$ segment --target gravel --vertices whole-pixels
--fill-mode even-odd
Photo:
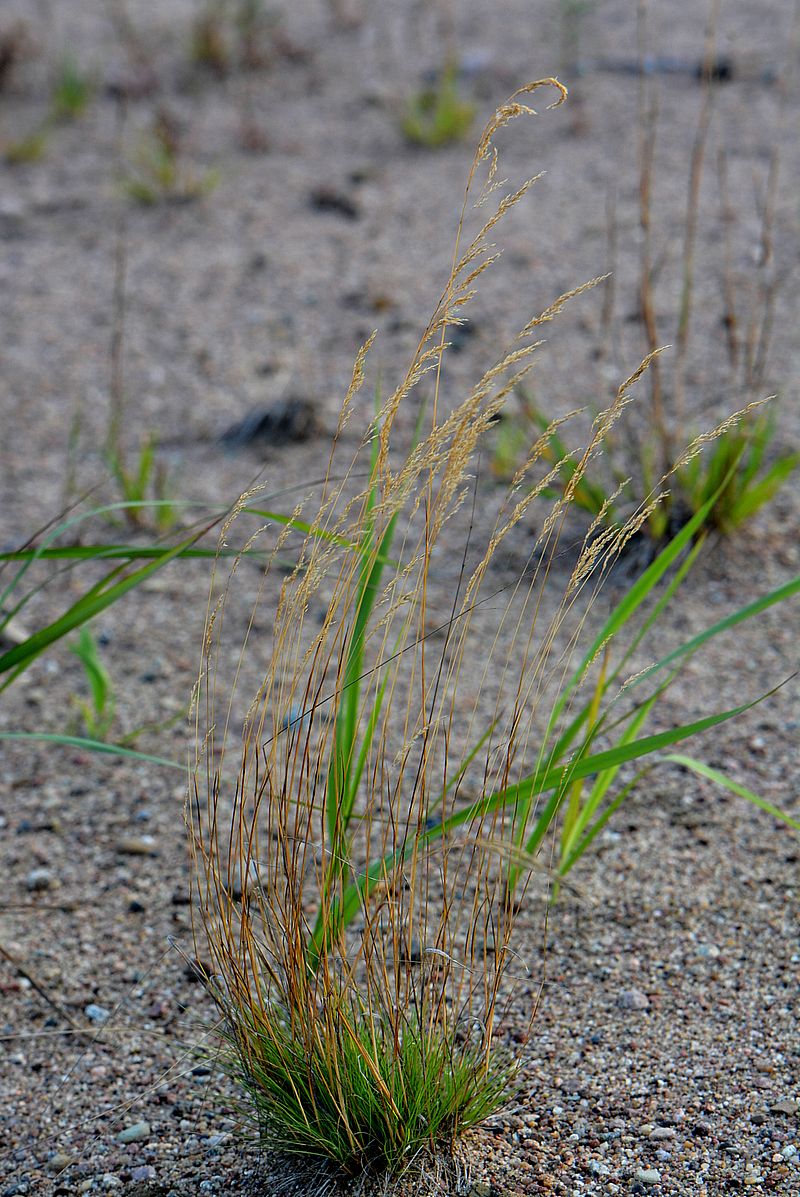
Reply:
[[[145,1122],[139,1122],[120,1131],[116,1137],[118,1142],[125,1144],[138,1142],[149,1139],[151,1134],[151,1128],[149,1123]]]
[[[403,146],[392,117],[396,104],[442,57],[434,6],[379,5],[359,30],[333,27],[330,6],[301,0],[288,13],[285,40],[308,55],[278,54],[267,71],[221,81],[193,76],[186,63],[190,0],[128,5],[163,91],[130,100],[129,147],[164,102],[176,113],[192,169],[220,166],[220,186],[199,202],[135,208],[120,196],[116,100],[100,93],[82,121],[52,129],[44,158],[7,171],[0,208],[0,311],[5,327],[0,385],[0,547],[17,545],[61,507],[73,404],[81,410],[74,462],[81,490],[103,475],[116,234],[124,214],[128,240],[124,440],[131,453],[155,430],[177,494],[228,502],[265,466],[270,492],[318,476],[356,348],[377,324],[382,378],[397,377],[446,276],[468,150],[460,145],[426,155]],[[769,816],[693,776],[667,766],[650,774],[575,870],[575,886],[550,911],[534,892],[520,914],[514,999],[499,1031],[522,1057],[521,1089],[508,1107],[472,1134],[463,1146],[461,1192],[476,1197],[595,1197],[646,1192],[683,1197],[800,1193],[798,1008],[798,839]],[[328,1181],[262,1156],[210,1032],[215,1016],[192,939],[181,773],[41,743],[5,742],[0,763],[3,904],[0,919],[0,1196],[115,1192],[127,1197],[319,1193]],[[506,136],[508,175],[548,168],[528,207],[511,221],[501,272],[487,276],[470,329],[446,376],[453,391],[482,368],[515,322],[575,282],[609,268],[605,200],[612,182],[618,226],[614,345],[605,344],[600,292],[551,326],[535,392],[558,412],[603,395],[639,361],[638,291],[637,80],[587,67],[569,108]],[[185,707],[195,674],[208,582],[207,561],[169,570],[96,620],[94,632],[117,695],[116,736],[147,726],[135,746],[181,762],[186,756]],[[790,45],[784,0],[728,0],[721,36],[729,52],[759,69],[716,90],[716,133],[704,180],[710,212],[717,213],[716,150],[728,148],[738,302],[743,325],[761,228],[757,202],[784,93],[755,81]],[[738,536],[710,548],[695,566],[686,602],[667,610],[653,655],[799,571],[797,485]],[[482,116],[527,76],[552,74],[564,50],[556,5],[465,0],[454,17],[465,54],[482,66],[474,79]],[[796,628],[775,608],[693,660],[662,713],[665,726],[772,688],[796,668]],[[793,677],[768,702],[692,745],[692,752],[797,815],[797,680]],[[49,66],[70,46],[101,77],[130,70],[130,56],[99,5],[59,0],[36,56],[16,66],[3,98],[5,136],[23,134],[44,118]],[[656,259],[677,296],[688,165],[701,94],[692,80],[665,78],[660,87]],[[795,142],[783,147],[773,240],[781,274],[766,391],[796,392],[800,166]],[[696,308],[689,385],[703,418],[731,396],[720,327],[720,228],[714,222],[698,235]],[[67,731],[88,688],[78,660],[54,649],[3,695],[1,729]],[[222,447],[223,431],[296,395],[313,397],[320,432],[299,442]],[[630,4],[594,5],[579,28],[595,60],[636,53]],[[678,0],[649,13],[660,52],[697,58],[705,7]],[[69,581],[41,592],[25,626],[55,618],[72,592]],[[781,443],[800,445],[800,407],[786,403],[779,413]],[[265,126],[268,152],[239,145],[245,116]],[[244,623],[255,576],[243,568],[236,617]],[[520,527],[508,544],[519,562],[527,559],[530,530]],[[308,204],[312,194],[345,197],[350,213]],[[2,15],[30,17],[28,0],[6,0]],[[796,84],[785,87],[785,115],[797,113]],[[120,539],[139,532],[102,525],[96,534]],[[356,406],[356,420],[372,409],[368,386]],[[409,1178],[407,1197],[437,1186]],[[665,341],[674,337],[667,313],[658,313]],[[627,582],[622,573],[608,580],[613,595]]]

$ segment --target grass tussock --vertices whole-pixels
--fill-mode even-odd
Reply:
[[[256,1111],[262,1143],[273,1150],[312,1159],[323,1156],[348,1175],[378,1171],[396,1175],[415,1161],[422,1145],[454,1147],[459,1134],[483,1121],[505,1098],[514,1072],[509,1056],[502,1065],[498,1057],[488,1066],[480,1029],[452,1043],[436,1023],[421,1022],[419,1009],[403,1011],[400,1021],[385,1009],[362,1007],[354,990],[346,995],[336,992],[297,1003],[291,1011],[275,1006],[253,1012],[253,1019],[244,1030],[239,1007],[231,1020],[238,1030],[231,1041],[234,1065]]]
[[[464,139],[469,133],[475,117],[475,105],[461,97],[457,63],[450,62],[445,64],[437,80],[431,85],[410,98],[405,103],[401,118],[401,129],[405,137],[411,144],[433,149]]]
[[[623,672],[633,648],[611,667],[611,644],[691,542],[692,528],[654,563],[573,665],[589,605],[612,563],[658,501],[657,492],[624,524],[607,527],[599,516],[567,571],[556,559],[563,526],[585,473],[627,405],[650,357],[626,380],[582,447],[569,447],[569,481],[554,492],[565,462],[548,460],[556,421],[535,439],[493,514],[477,499],[475,478],[482,445],[508,395],[529,370],[543,327],[592,282],[568,292],[523,324],[513,341],[460,400],[445,399],[444,361],[449,328],[458,324],[483,272],[497,259],[490,240],[503,216],[526,196],[534,179],[509,190],[499,176],[496,137],[513,119],[533,114],[529,95],[550,88],[557,106],[567,93],[556,79],[530,83],[497,110],[481,138],[467,181],[450,276],[401,384],[381,403],[354,455],[344,433],[355,420],[370,342],[359,353],[334,437],[325,481],[284,518],[245,625],[228,601],[245,557],[212,583],[195,704],[197,755],[187,809],[196,893],[197,933],[222,1015],[231,1065],[251,1097],[261,1141],[292,1155],[326,1158],[351,1177],[375,1168],[397,1176],[424,1153],[450,1153],[459,1137],[501,1104],[515,1081],[506,1017],[512,991],[533,1017],[541,981],[512,943],[516,914],[534,873],[547,864],[548,835],[564,811],[563,858],[577,859],[608,815],[604,806],[621,765],[732,715],[732,711],[650,738],[638,734],[666,683],[663,679],[622,718],[614,704],[644,678],[657,675],[666,658],[632,680]],[[494,568],[535,502],[553,493],[528,563],[509,581]],[[432,396],[412,438],[405,414],[426,382]],[[233,540],[239,513],[258,510],[253,492],[244,495],[223,528],[222,545]],[[702,641],[703,636],[669,657],[669,677]],[[268,519],[242,548],[250,555],[276,524]],[[683,578],[688,565],[656,605],[651,625]],[[273,584],[272,575],[291,552],[296,565]],[[582,785],[603,768],[603,784]],[[260,606],[275,602],[268,623]]]

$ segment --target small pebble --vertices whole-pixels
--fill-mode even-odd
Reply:
[[[639,1011],[648,1009],[650,1005],[649,999],[645,993],[636,988],[621,991],[616,1004],[622,1009]]]
[[[637,1169],[635,1176],[636,1180],[645,1185],[654,1185],[660,1183],[661,1179],[661,1173],[655,1169]]]
[[[295,727],[299,725],[302,730],[306,729],[310,723],[311,719],[311,715],[305,713],[303,704],[291,704],[282,719],[281,724],[282,730],[287,730]]]
[[[20,622],[14,617],[6,619],[0,631],[0,644],[13,648],[21,645],[29,638],[31,634],[27,627]],[[0,219],[8,219],[7,205],[0,208]]]
[[[47,1167],[48,1171],[55,1173],[59,1172],[68,1167],[73,1161],[72,1157],[62,1152],[55,1151],[49,1154],[47,1160]]]
[[[107,1009],[99,1005],[93,1004],[88,1004],[84,1009],[84,1013],[89,1020],[97,1024],[103,1024],[110,1018],[111,1012]]]
[[[797,1113],[800,1108],[800,1102],[790,1097],[785,1097],[771,1104],[769,1108],[770,1112],[784,1114],[790,1116]]]
[[[118,1142],[125,1144],[137,1142],[145,1140],[149,1138],[151,1134],[151,1128],[149,1123],[142,1121],[124,1129],[117,1134],[116,1138]]]
[[[649,1134],[649,1138],[653,1140],[664,1140],[674,1138],[676,1134],[675,1129],[671,1127],[661,1126],[656,1126]]]
[[[156,843],[155,838],[150,835],[144,835],[137,837],[125,837],[117,841],[115,845],[116,852],[123,855],[136,855],[140,856],[157,854]]]
[[[29,891],[35,892],[44,891],[54,887],[57,883],[54,875],[50,869],[42,867],[33,869],[29,872],[26,878],[26,886]]]
[[[153,1181],[157,1179],[157,1173],[155,1168],[151,1165],[143,1165],[133,1169],[131,1173],[131,1179],[134,1181]]]
[[[400,960],[401,964],[417,965],[422,962],[423,955],[421,945],[417,936],[412,937],[410,945],[402,945],[400,952]]]
[[[246,878],[246,884],[242,886],[241,872],[236,876],[233,882],[231,893],[234,899],[238,901],[246,894],[250,895],[258,892],[260,887],[260,881],[258,867],[254,860],[250,860],[247,867]]]

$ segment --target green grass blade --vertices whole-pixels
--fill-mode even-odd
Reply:
[[[609,678],[609,685],[619,676],[622,670],[651,628],[656,624],[676,593],[683,583],[691,570],[697,557],[705,545],[705,534],[701,532],[689,551],[680,563],[649,614],[626,649],[617,666]]]
[[[242,514],[249,514],[288,527],[305,535],[312,536],[349,549],[356,552],[360,551],[360,546],[344,537],[302,520],[279,512],[252,507],[246,507],[242,509]]]
[[[111,693],[111,685],[109,676],[99,656],[95,642],[88,628],[82,627],[78,644],[71,646],[71,651],[80,661],[83,666],[90,687],[95,714],[101,721],[105,714]]]
[[[564,688],[553,709],[548,726],[546,740],[551,735],[556,723],[566,707],[586,670],[601,650],[629,621],[694,537],[701,530],[715,499],[711,499],[700,508],[658,555],[629,590],[611,613],[597,636]]]
[[[676,670],[656,691],[635,708],[634,714],[630,713],[609,723],[609,710],[605,711],[593,726],[580,747],[580,755],[576,755],[572,760],[577,761],[586,757],[589,749],[599,734],[608,734],[627,720],[633,721],[633,735],[644,722],[648,713],[669,687],[678,671]],[[526,849],[531,852],[539,844],[548,830],[553,816],[560,807],[561,795],[551,811],[550,804],[539,817]],[[588,720],[592,704],[587,704],[580,714],[582,723]],[[555,757],[552,753],[549,758],[550,766],[554,766],[563,756]],[[529,794],[522,799],[529,805],[535,795]],[[611,770],[605,770],[598,775],[598,780],[609,774]],[[627,734],[626,741],[630,741],[632,736]],[[628,731],[632,730],[629,723]]]
[[[28,666],[33,659],[62,637],[86,623],[92,618],[118,601],[124,595],[178,556],[194,542],[199,533],[169,549],[165,549],[160,557],[114,581],[123,567],[119,567],[73,604],[63,615],[30,636],[20,645],[15,646],[0,657],[0,673],[11,673],[0,687],[0,693]]]
[[[772,690],[752,701],[694,722],[586,757],[572,764],[548,769],[539,775],[535,774],[513,785],[484,797],[453,813],[440,823],[425,829],[415,839],[371,864],[364,874],[346,888],[340,899],[335,899],[330,905],[324,927],[316,927],[309,944],[309,961],[312,969],[319,961],[328,942],[356,916],[374,886],[388,879],[399,864],[409,858],[420,842],[434,840],[503,806],[513,804],[522,798],[554,791],[539,819],[539,834],[533,849],[540,843],[558,809],[559,795],[563,793],[565,785],[580,777],[587,777],[604,769],[643,757],[734,718],[752,708],[776,691]]]
[[[349,823],[352,818],[358,787],[360,783],[377,726],[389,678],[388,674],[384,678],[373,701],[355,765],[351,770],[343,802],[343,818]]]
[[[93,544],[87,545],[64,546],[40,550],[34,549],[6,551],[0,554],[0,561],[21,561],[46,560],[69,561],[102,560],[145,560],[159,558],[165,551],[164,546],[141,546],[121,544]],[[235,549],[225,550],[190,548],[181,552],[181,558],[215,559],[220,556],[231,556],[238,555]]]
[[[25,549],[0,555],[0,562],[6,560],[19,560],[22,565],[0,596],[0,610],[6,607],[10,596],[20,583],[23,577],[34,561],[42,557],[59,537],[68,533],[91,518],[134,507],[160,505],[160,501],[141,503],[133,503],[124,501],[105,505],[82,512],[54,526],[44,539],[41,544],[31,549]],[[204,531],[213,526],[216,520],[208,524]],[[190,538],[186,543],[193,543]],[[16,610],[23,604],[19,603]]]
[[[649,765],[637,772],[633,779],[627,783],[604,810],[600,816],[566,858],[559,865],[559,875],[564,878],[590,846],[593,841],[641,780],[653,769],[654,765]]]
[[[442,831],[450,831],[522,797],[535,796],[552,790],[559,791],[569,782],[598,773],[605,769],[638,759],[718,725],[746,712],[772,694],[773,690],[750,702],[675,728],[635,740],[630,743],[585,756],[565,765],[551,767],[539,774],[535,773],[510,786],[486,796],[448,817],[440,828],[425,832],[426,838]]]
[[[336,722],[333,753],[329,770],[326,797],[326,810],[327,824],[332,843],[336,843],[345,834],[352,811],[352,799],[348,811],[345,796],[350,791],[349,778],[353,764],[363,669],[363,653],[369,621],[380,591],[380,584],[385,562],[388,556],[396,524],[396,517],[392,517],[374,552],[365,547],[362,554],[353,628],[348,648]]]
[[[153,469],[155,457],[154,443],[152,437],[148,437],[141,449],[137,472],[136,487],[136,498],[141,499],[146,493]]]
[[[150,754],[144,753],[111,743],[75,736],[45,733],[0,732],[0,740],[43,742],[132,759],[186,772],[187,764]]]
[[[678,764],[723,787],[746,800],[796,831],[800,831],[800,822],[720,771],[700,761],[682,754],[667,754],[660,760]]]
[[[628,689],[640,684],[655,673],[678,659],[692,654],[709,640],[780,602],[785,601],[800,592],[800,574],[794,578],[734,612],[696,635],[633,678]]]
[[[555,771],[556,777],[586,777],[607,768],[640,758],[671,744],[688,738],[716,726],[749,710],[774,692],[773,690],[750,702],[678,727],[637,739],[628,744],[622,744],[580,759],[577,763],[564,766]],[[544,789],[550,788],[545,784]]]
[[[606,692],[619,676],[624,666],[650,629],[659,619],[690,571],[705,542],[704,537],[700,536],[696,541],[671,578],[668,584],[639,630],[617,664],[609,674],[604,691]],[[549,755],[551,763],[561,759],[572,745],[588,718],[590,707],[588,702],[570,722],[559,737]]]
[[[581,838],[618,774],[620,765],[602,771],[597,777],[586,800],[579,811],[569,835],[567,835],[561,849],[562,860],[570,855],[574,845]],[[620,738],[619,743],[624,744],[632,742],[648,718],[662,691],[657,691],[634,715]]]
[[[758,482],[747,487],[732,506],[730,514],[730,521],[733,526],[738,526],[747,520],[765,505],[771,501],[800,463],[800,453],[780,458]]]

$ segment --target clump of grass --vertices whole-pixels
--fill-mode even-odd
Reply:
[[[253,1021],[245,1027],[237,1013],[230,1012],[232,1064],[253,1104],[262,1143],[272,1150],[302,1157],[325,1157],[345,1174],[358,1175],[376,1171],[396,1175],[413,1163],[422,1145],[454,1145],[459,1134],[483,1121],[506,1096],[514,1070],[510,1055],[487,1071],[480,1031],[473,1031],[471,1044],[466,1033],[457,1051],[433,1028],[420,1022],[420,1011],[404,1010],[402,1027],[386,1008],[362,1008],[355,993],[330,992],[321,988],[316,995],[309,994],[291,1011],[275,1008],[253,1011]]]
[[[129,161],[131,171],[122,178],[122,189],[129,198],[146,207],[160,203],[187,203],[209,194],[219,183],[219,173],[215,168],[196,175],[185,163],[181,137],[175,122],[164,110],[156,114],[149,133],[140,139]]]
[[[73,58],[65,56],[58,65],[57,73],[51,91],[48,114],[23,136],[3,143],[1,152],[8,165],[23,165],[40,161],[45,155],[56,124],[79,119],[85,112],[94,94],[94,86],[89,76],[80,70]],[[3,42],[0,34],[0,88],[2,85],[2,70]]]
[[[76,697],[74,701],[80,713],[87,735],[94,740],[105,740],[113,724],[116,712],[116,700],[110,676],[100,657],[97,644],[89,628],[84,626],[80,631],[77,642],[71,646],[71,650],[82,664],[90,692],[90,702]]]
[[[165,466],[156,458],[157,442],[155,436],[150,435],[143,442],[133,465],[128,465],[120,449],[108,454],[109,467],[118,487],[123,500],[122,512],[126,521],[133,527],[145,527],[149,521],[157,532],[166,533],[174,526],[178,513],[176,504],[169,496],[169,481]]]
[[[475,114],[475,105],[462,98],[458,78],[458,66],[454,63],[447,63],[434,84],[420,91],[406,102],[401,118],[401,129],[407,140],[413,144],[433,149],[463,139],[471,129]]]
[[[687,463],[675,460],[670,468],[670,492],[651,512],[645,527],[653,542],[661,543],[703,508],[707,508],[706,528],[725,534],[733,533],[773,500],[800,464],[800,452],[775,452],[776,432],[774,410],[762,411],[760,403],[753,403],[739,413]],[[574,488],[573,503],[593,519],[601,518],[606,525],[620,524],[640,500],[642,491],[648,494],[659,481],[653,445],[641,445],[640,475],[634,480],[624,474],[629,458],[614,434],[605,440],[603,461],[598,461],[592,471],[582,474]],[[531,435],[542,435],[550,423],[527,389],[520,386],[518,411],[501,422],[495,435],[492,464],[497,477],[509,477],[518,466]],[[545,453],[546,460],[559,463],[558,488],[569,485],[579,464],[557,431],[552,432]]]
[[[532,180],[501,194],[495,137],[515,117],[532,114],[528,95],[548,86],[560,105],[567,92],[550,78],[523,87],[498,109],[484,131],[468,179],[449,279],[404,378],[376,412],[354,456],[346,455],[344,431],[355,418],[370,342],[359,353],[340,417],[324,482],[297,505],[271,549],[253,612],[243,623],[228,603],[239,566],[212,582],[195,703],[197,756],[186,809],[196,895],[198,954],[210,961],[210,984],[222,1014],[230,1065],[250,1096],[261,1141],[294,1157],[326,1159],[351,1177],[376,1169],[399,1175],[425,1154],[451,1154],[463,1133],[503,1103],[517,1079],[505,1038],[507,1008],[521,964],[513,926],[534,874],[547,868],[542,849],[562,827],[561,862],[573,863],[608,816],[601,806],[620,768],[731,718],[746,704],[648,736],[638,734],[677,664],[722,628],[715,627],[637,675],[624,677],[634,651],[685,577],[693,527],[670,544],[572,665],[590,604],[611,565],[660,499],[657,491],[623,526],[603,527],[602,511],[569,569],[559,575],[559,536],[579,485],[627,406],[652,357],[635,370],[596,419],[563,492],[555,491],[527,566],[502,583],[492,568],[539,496],[560,478],[563,461],[546,461],[553,434],[567,423],[555,420],[536,438],[493,513],[475,491],[479,453],[507,397],[529,369],[543,326],[593,283],[568,291],[528,322],[465,396],[445,401],[445,345],[484,271],[496,260],[489,240],[503,216],[528,193]],[[409,399],[427,378],[434,396],[412,439],[402,430]],[[474,208],[495,205],[464,249],[476,175],[484,163],[488,171]],[[654,688],[623,717],[616,710],[625,693],[650,678]],[[285,559],[299,533],[294,566],[271,592],[272,565]],[[257,510],[247,492],[222,529],[227,546],[240,512]],[[607,653],[623,632],[631,636],[620,663],[609,669]],[[580,785],[605,770],[602,794]],[[269,522],[244,543],[248,553],[263,541]],[[267,598],[276,599],[273,620],[260,617]],[[758,610],[800,589],[764,597]],[[687,465],[702,445],[694,443],[680,459]],[[266,645],[255,634],[264,625],[273,629]],[[526,979],[531,1017],[537,1000]]]
[[[222,78],[237,70],[257,70],[266,66],[281,40],[278,17],[266,9],[263,0],[209,0],[204,10],[195,19],[191,32],[190,58],[194,65],[212,72]]]
[[[51,97],[51,107],[53,118],[60,121],[76,120],[84,114],[94,94],[94,88],[91,78],[81,70],[73,57],[66,56],[60,63]]]
[[[231,52],[220,15],[211,9],[197,17],[192,29],[190,55],[192,63],[209,70],[222,77],[228,73],[231,65]]]
[[[722,533],[734,532],[771,501],[786,483],[800,464],[800,452],[775,453],[776,434],[774,412],[760,412],[754,407],[709,449],[677,473],[677,494],[684,498],[691,511],[696,511],[714,496],[709,516],[709,525]]]
[[[360,353],[341,415],[327,478],[314,504],[295,568],[280,588],[269,668],[245,718],[241,755],[230,777],[226,728],[234,716],[235,687],[220,718],[214,696],[223,693],[217,635],[226,624],[220,599],[209,612],[201,693],[196,790],[188,807],[202,922],[229,1037],[267,1142],[294,1153],[327,1157],[351,1175],[370,1164],[400,1172],[421,1151],[449,1150],[467,1127],[497,1106],[510,1080],[508,1060],[493,1032],[511,927],[504,924],[504,870],[493,852],[445,823],[461,792],[457,776],[446,782],[454,750],[447,732],[476,591],[492,554],[463,572],[449,616],[446,653],[426,649],[427,582],[440,532],[462,509],[473,453],[519,370],[533,351],[534,319],[505,357],[450,414],[439,409],[442,355],[448,325],[457,321],[475,280],[492,261],[487,238],[505,210],[525,194],[528,184],[499,204],[464,254],[457,249],[454,270],[404,380],[381,407],[349,469],[338,470],[342,433],[353,415],[368,346]],[[393,427],[407,397],[431,371],[437,377],[430,426],[395,464]],[[522,98],[539,83],[519,92],[486,130],[468,182],[484,160],[491,163],[484,201],[495,191],[494,134],[509,120],[530,110]],[[367,489],[353,485],[365,456],[369,463]],[[281,554],[291,538],[288,527],[274,549]],[[322,604],[321,628],[310,616]],[[506,511],[505,532],[517,521]]]
[[[39,161],[45,156],[49,142],[49,126],[39,126],[19,139],[5,142],[2,148],[4,160],[11,166],[25,165]]]

